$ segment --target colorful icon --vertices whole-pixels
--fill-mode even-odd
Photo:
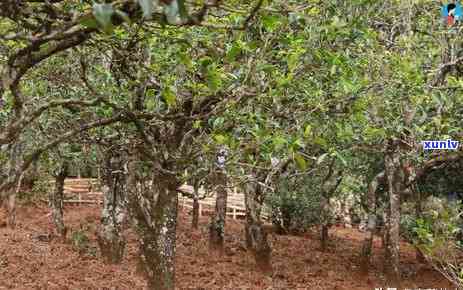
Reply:
[[[456,22],[461,20],[463,15],[463,11],[460,2],[455,2],[457,3],[451,3],[443,5],[441,10],[443,19],[449,26],[453,26]]]

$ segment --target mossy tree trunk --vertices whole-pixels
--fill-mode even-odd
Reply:
[[[366,272],[369,269],[372,252],[373,242],[376,231],[377,222],[376,217],[376,192],[378,187],[380,183],[384,182],[384,172],[381,172],[372,179],[368,187],[367,198],[367,204],[368,218],[367,231],[365,239],[362,246],[361,260],[361,264],[362,270]]]
[[[128,183],[129,201],[128,207],[130,216],[133,224],[139,235],[141,261],[148,283],[148,288],[155,290],[171,290],[175,289],[175,254],[177,211],[178,200],[177,189],[180,184],[175,176],[155,170],[153,174],[152,184],[144,182],[137,173],[139,172],[136,159],[129,162],[129,179]]]
[[[264,198],[262,188],[258,183],[250,182],[245,185],[244,191],[245,195],[246,217],[245,233],[246,237],[246,244],[253,254],[255,259],[256,265],[258,269],[265,273],[272,273],[271,256],[271,248],[261,220],[261,214]]]
[[[214,183],[216,186],[216,198],[215,211],[212,217],[209,229],[209,249],[223,253],[224,249],[224,245],[225,225],[226,221],[227,199],[228,198],[226,186],[227,184],[227,178],[224,169],[218,168],[215,173],[215,178]]]
[[[103,189],[103,205],[101,217],[101,223],[97,239],[103,259],[108,263],[115,264],[121,262],[123,258],[126,242],[123,232],[123,225],[126,217],[125,210],[125,200],[127,195],[126,182],[126,173],[125,166],[127,161],[124,152],[108,149],[104,155],[104,161],[102,169]]]
[[[329,201],[337,189],[342,180],[342,170],[335,170],[335,163],[336,159],[333,158],[329,166],[327,175],[325,177],[321,185],[322,189],[320,205],[321,213],[321,230],[320,234],[321,248],[322,251],[326,251],[327,249],[329,237],[329,229],[331,225],[331,219],[332,217],[330,203]]]
[[[54,189],[50,192],[49,197],[49,205],[51,209],[52,219],[55,229],[56,233],[63,238],[66,236],[66,228],[64,223],[63,210],[64,188],[64,183],[69,171],[69,163],[66,161],[62,161],[59,165],[54,175],[55,182]]]
[[[8,189],[7,199],[5,201],[5,206],[7,214],[7,227],[14,228],[16,224],[16,196],[21,186],[23,174],[20,175],[21,162],[20,161],[22,154],[23,148],[22,144],[18,142],[18,143],[12,145],[9,149],[9,160],[8,177],[8,181],[10,185]],[[17,182],[15,181],[19,174],[20,176]]]
[[[385,173],[387,184],[388,194],[387,217],[385,239],[385,272],[390,282],[399,286],[400,282],[400,211],[400,194],[403,188],[404,176],[400,160],[400,152],[398,146],[394,144],[390,144],[387,149],[385,156]]]

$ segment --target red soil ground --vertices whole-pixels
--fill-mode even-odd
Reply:
[[[207,216],[201,219],[199,231],[190,231],[190,216],[182,212],[179,217],[176,278],[178,289],[323,289],[370,290],[380,287],[387,288],[381,274],[382,260],[382,253],[379,240],[375,241],[373,266],[369,275],[362,275],[359,270],[358,255],[363,234],[354,229],[334,228],[331,233],[332,240],[330,250],[326,253],[320,252],[316,233],[300,237],[271,235],[274,271],[273,276],[266,276],[255,270],[253,258],[244,250],[243,225],[241,221],[228,220],[226,230],[226,252],[224,258],[218,258],[208,252],[207,245]],[[45,205],[22,205],[18,210],[18,227],[14,230],[0,227],[0,289],[141,289],[145,287],[144,279],[137,269],[137,253],[136,236],[127,229],[129,240],[127,252],[122,265],[105,265],[99,257],[95,235],[99,222],[99,209],[97,205],[75,206],[67,206],[65,210],[65,222],[69,228],[68,241],[63,242],[58,239],[39,239],[38,235],[53,233],[49,213]],[[427,265],[416,263],[414,249],[405,243],[402,246],[402,266],[404,278],[402,287],[413,289],[443,288],[455,289]],[[72,233],[83,228],[90,238],[90,246],[94,248],[95,257],[86,252],[80,254],[70,240]],[[4,211],[0,210],[0,221],[4,220]]]

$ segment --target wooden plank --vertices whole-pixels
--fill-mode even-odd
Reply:
[[[90,192],[86,194],[89,195],[101,196],[104,194],[101,192]]]
[[[93,200],[65,200],[62,202],[67,203],[75,203],[92,204],[101,204],[102,202],[103,201]]]
[[[227,210],[226,214],[234,219],[241,217],[246,216],[246,210],[244,201],[245,197],[244,194],[240,193],[237,189],[234,189],[229,192],[227,203]],[[216,202],[215,195],[204,199],[199,201],[200,209],[200,216],[202,216],[204,210],[203,207],[214,207]],[[182,199],[182,206],[186,208],[193,208],[193,200],[179,193]],[[192,193],[194,189],[190,186],[185,184],[180,187],[179,186],[179,190],[184,190],[185,192]],[[270,215],[271,214],[267,213],[268,209],[264,208],[261,214],[262,219],[269,220]]]

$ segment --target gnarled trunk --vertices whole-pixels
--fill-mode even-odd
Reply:
[[[380,183],[384,178],[384,172],[381,172],[373,178],[369,185],[367,195],[368,224],[367,225],[367,235],[363,243],[361,257],[361,266],[363,271],[368,271],[369,265],[370,267],[370,262],[372,251],[373,242],[376,230],[376,192],[378,187]]]
[[[321,249],[322,251],[326,251],[329,237],[329,226],[330,222],[329,209],[330,211],[329,204],[329,199],[326,195],[322,195],[321,200],[321,218],[322,216],[321,229],[320,235]]]
[[[54,174],[55,182],[54,190],[50,192],[49,197],[49,205],[51,209],[52,219],[55,229],[56,233],[63,238],[65,237],[66,233],[66,228],[64,224],[63,213],[63,195],[65,178],[67,177],[68,173],[69,165],[67,161],[63,161],[60,165],[56,173]]]
[[[8,190],[7,200],[5,201],[5,205],[7,213],[7,224],[9,228],[14,228],[16,224],[16,195],[20,188],[23,175],[22,173],[17,181],[16,180],[20,172],[21,164],[20,159],[22,155],[22,151],[23,147],[20,143],[16,143],[10,147],[9,160],[8,182],[10,183]]]
[[[39,178],[39,171],[38,162],[37,160],[33,162],[30,169],[27,174],[24,175],[22,182],[22,187],[29,191],[32,190],[35,184]]]
[[[335,170],[335,163],[336,159],[333,158],[329,166],[328,174],[327,174],[322,183],[322,187],[321,202],[320,206],[321,208],[321,225],[322,225],[320,234],[321,238],[321,250],[326,252],[329,236],[329,228],[331,224],[331,217],[332,215],[330,211],[330,197],[332,197],[342,180],[342,170]]]
[[[148,281],[148,288],[156,290],[171,290],[175,289],[175,265],[174,261],[175,255],[176,231],[177,208],[178,200],[177,189],[179,183],[175,176],[170,175],[159,172],[154,172],[153,184],[150,186],[145,186],[137,176],[137,165],[131,160],[129,168],[129,203],[128,207],[131,219],[139,235],[141,262]]]
[[[209,249],[217,251],[223,253],[224,247],[224,238],[226,217],[227,203],[227,194],[226,185],[227,183],[225,170],[221,169],[217,169],[215,173],[216,197],[215,211],[210,223],[209,232]]]
[[[251,250],[255,258],[258,269],[265,273],[272,273],[271,256],[271,248],[267,239],[267,234],[263,227],[261,219],[261,212],[264,198],[260,185],[253,183],[248,183],[245,187],[246,222],[245,229],[247,247]]]
[[[102,169],[104,186],[103,187],[103,196],[104,198],[101,219],[101,224],[98,235],[98,242],[102,256],[107,263],[121,263],[126,245],[126,240],[123,234],[123,224],[125,220],[126,174],[124,169],[125,159],[120,152],[114,152],[108,151],[105,155],[104,165]]]
[[[400,163],[400,154],[397,148],[389,148],[385,155],[385,172],[387,181],[388,193],[387,219],[386,226],[386,236],[385,240],[386,244],[385,251],[385,272],[391,282],[400,285],[400,272],[399,268],[400,264],[400,251],[400,203],[400,194],[402,190],[404,178],[401,164]]]

